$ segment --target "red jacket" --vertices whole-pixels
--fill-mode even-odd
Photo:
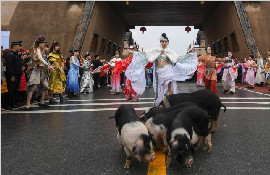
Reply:
[[[19,91],[26,91],[27,82],[26,81],[25,73],[24,71],[20,79]]]

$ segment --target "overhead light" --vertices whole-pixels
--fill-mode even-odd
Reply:
[[[204,1],[201,1],[200,4],[203,5],[204,5]]]
[[[129,1],[125,1],[125,4],[128,5],[129,5]]]

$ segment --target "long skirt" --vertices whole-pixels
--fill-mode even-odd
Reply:
[[[49,88],[54,94],[58,94],[64,92],[65,90],[65,84],[66,78],[64,72],[62,72],[58,69],[54,69],[56,70],[50,72],[49,81]]]
[[[75,69],[70,69],[67,76],[66,85],[66,92],[78,92],[80,91],[79,86],[78,77],[79,71]]]
[[[32,71],[28,82],[27,85],[27,92],[32,92],[32,94],[35,89],[36,91],[37,85],[40,85],[40,89],[41,87],[42,91],[46,91],[48,89],[48,85],[47,74],[46,68],[40,67],[35,67]]]
[[[197,71],[197,85],[202,86],[203,86],[203,72],[199,71]]]
[[[125,77],[125,90],[126,100],[129,101],[129,100],[138,101],[140,96],[140,94],[137,94],[132,87],[131,82],[128,78]]]
[[[115,74],[115,72],[112,76],[111,81],[112,92],[121,92],[121,84],[120,83],[121,79],[120,74]]]
[[[92,73],[89,71],[84,71],[81,79],[80,86],[81,84],[81,88],[80,92],[92,93],[93,92],[94,80],[93,81]]]
[[[250,85],[254,85],[255,83],[255,73],[254,69],[248,69],[246,75],[246,82]]]
[[[255,79],[255,82],[258,84],[267,82],[266,81],[266,77],[265,79],[266,76],[264,72],[263,73],[261,68],[260,67],[257,71]]]

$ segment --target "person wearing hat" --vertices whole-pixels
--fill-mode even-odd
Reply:
[[[45,57],[45,52],[44,50],[47,42],[44,36],[40,36],[35,40],[33,48],[34,48],[33,55],[33,63],[34,63],[32,71],[30,74],[30,76],[29,80],[27,84],[27,101],[26,105],[25,110],[32,110],[31,106],[30,108],[30,103],[32,98],[33,92],[34,92],[38,89],[38,85],[40,85],[41,95],[39,106],[42,108],[47,108],[50,106],[46,104],[45,105],[44,101],[46,93],[48,89],[48,82],[47,78],[48,74],[48,69],[50,70],[54,70],[54,66],[48,65],[50,64],[46,62]]]
[[[18,91],[20,82],[20,78],[22,74],[22,67],[23,63],[19,54],[22,45],[22,41],[17,41],[19,42],[12,42],[11,45],[11,50],[9,54],[7,56],[5,61],[6,63],[6,77],[8,92],[9,101],[8,102],[8,106],[11,108],[15,108],[19,107],[15,105],[18,94]]]
[[[79,61],[79,56],[80,52],[79,50],[75,50],[73,51],[73,55],[70,59],[70,67],[66,80],[66,92],[68,93],[68,97],[70,97],[70,98],[75,96],[74,92],[78,92],[80,91],[79,87],[79,83],[78,79],[79,75],[79,70],[80,66]]]
[[[62,94],[65,90],[65,84],[66,78],[64,70],[64,60],[63,56],[60,51],[59,43],[57,41],[53,41],[52,45],[49,52],[50,52],[48,56],[49,63],[55,67],[56,68],[52,71],[50,71],[49,80],[48,85],[49,83],[50,98],[49,103],[52,104],[56,102],[53,98],[53,95],[59,95],[60,99],[60,102],[63,102],[63,94]]]
[[[92,63],[91,62],[91,56],[88,52],[85,54],[85,58],[82,66],[83,72],[80,83],[80,92],[82,93],[84,92],[88,94],[93,92],[94,81],[93,79],[92,72],[90,71]]]

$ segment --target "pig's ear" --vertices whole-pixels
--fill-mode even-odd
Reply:
[[[179,149],[178,148],[178,141],[173,141],[172,146],[171,153],[174,157],[175,159],[177,157]]]
[[[141,163],[142,162],[145,156],[145,150],[144,146],[142,147],[137,147],[137,148],[136,152],[138,149],[138,156],[139,154],[138,159]]]
[[[143,145],[135,145],[137,146],[133,146],[132,151],[136,156],[141,163],[143,159],[144,159],[145,155],[145,149]]]
[[[143,118],[146,112],[143,112],[139,117],[139,118]]]
[[[147,120],[148,119],[144,116],[139,118],[141,122],[145,124]]]
[[[190,149],[193,154],[194,154],[195,150],[194,149],[194,145],[192,144],[190,144]]]
[[[157,145],[155,139],[153,138],[153,134],[151,134],[148,130],[149,138],[152,142],[152,143],[156,148]]]
[[[136,150],[136,146],[133,146],[132,151],[134,154]]]

